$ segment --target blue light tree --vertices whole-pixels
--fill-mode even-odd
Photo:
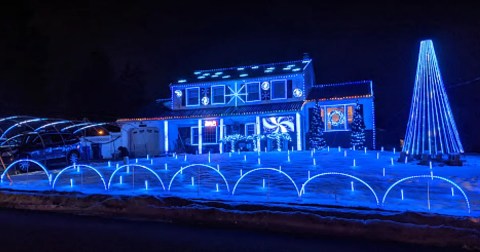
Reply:
[[[313,115],[309,131],[307,135],[310,148],[320,150],[326,148],[327,145],[325,140],[324,133],[324,125],[321,116],[321,109],[318,102],[317,100],[313,109]]]
[[[430,40],[425,40],[420,42],[420,47],[413,95],[408,123],[403,147],[402,151],[404,155],[417,157],[423,155],[427,155],[431,157],[443,154],[459,154],[464,152],[450,106],[445,88],[440,72],[432,41]]]
[[[361,109],[360,105],[357,100],[353,117],[353,121],[351,127],[351,146],[355,149],[361,149],[365,147],[366,136],[365,131],[365,124],[363,118],[361,114]]]

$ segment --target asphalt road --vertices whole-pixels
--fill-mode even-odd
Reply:
[[[0,209],[0,251],[90,251],[127,251],[131,252],[142,251],[357,251],[434,251],[448,250],[413,245],[379,242],[368,240],[359,240],[335,237],[306,237],[277,233],[228,228],[209,227],[196,225],[176,224],[131,220],[112,219],[96,217],[20,210]]]

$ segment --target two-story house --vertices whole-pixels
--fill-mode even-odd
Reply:
[[[324,124],[327,143],[332,146],[348,147],[350,140],[350,125],[353,120],[354,105],[357,101],[361,104],[367,132],[367,145],[371,148],[375,147],[375,135],[372,81],[315,85],[315,77],[311,59],[307,57],[301,60],[285,62],[195,71],[189,78],[182,79],[170,85],[171,98],[159,100],[159,109],[141,117],[119,119],[118,123],[122,124],[123,143],[135,156],[156,155],[171,152],[203,153],[212,152],[223,152],[236,150],[247,151],[266,151],[291,149],[298,150],[309,149],[306,137],[315,101],[319,101],[321,106],[321,114]],[[160,110],[161,105],[169,107]]]

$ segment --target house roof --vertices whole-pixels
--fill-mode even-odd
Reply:
[[[363,81],[347,82],[341,83],[321,84],[317,84],[312,87],[308,93],[307,100],[328,100],[343,99],[354,98],[369,97],[373,96],[373,89],[371,80],[361,80]]]
[[[301,60],[282,62],[244,66],[240,66],[224,68],[201,70],[194,71],[192,75],[180,79],[171,85],[182,84],[199,83],[204,82],[221,81],[235,79],[241,79],[280,75],[290,73],[294,74],[303,72],[311,61],[309,58]]]
[[[227,107],[194,109],[182,110],[173,110],[165,111],[153,117],[133,118],[125,118],[117,120],[117,122],[134,121],[159,120],[177,119],[196,118],[218,117],[223,116],[234,116],[251,115],[272,113],[291,112],[300,111],[304,101],[298,101],[296,102],[275,103],[240,106],[236,107],[233,106]]]

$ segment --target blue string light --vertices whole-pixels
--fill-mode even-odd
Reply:
[[[462,153],[464,152],[450,106],[438,64],[432,40],[425,40],[420,42],[420,48],[417,67],[414,90],[411,104],[411,108],[404,142],[403,151],[408,155],[416,155],[427,154],[432,155]]]

